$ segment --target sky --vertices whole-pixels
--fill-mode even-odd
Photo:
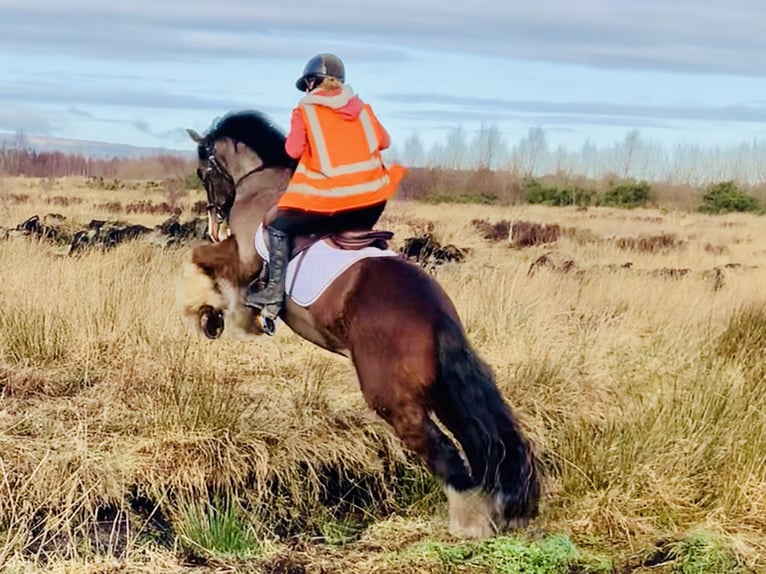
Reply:
[[[214,119],[232,110],[255,109],[266,113],[286,130],[291,110],[302,96],[293,85],[308,59],[320,52],[333,52],[345,61],[348,85],[370,104],[398,146],[414,133],[427,145],[445,140],[450,131],[460,128],[469,135],[484,126],[497,126],[510,146],[525,136],[531,128],[543,128],[550,143],[575,149],[586,141],[602,146],[623,139],[631,129],[660,144],[690,143],[725,145],[766,137],[766,4],[761,0],[532,0],[394,0],[371,2],[364,0],[124,0],[0,0],[0,131],[185,150],[195,149],[184,129],[206,130]]]

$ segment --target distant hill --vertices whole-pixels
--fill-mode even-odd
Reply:
[[[95,141],[81,140],[41,136],[10,134],[12,133],[0,133],[0,144],[15,145],[19,143],[19,139],[23,137],[23,146],[39,152],[60,152],[68,154],[77,154],[87,157],[103,159],[118,158],[136,158],[160,155],[170,155],[182,157],[194,157],[195,153],[193,149],[183,150],[134,146],[123,144]]]

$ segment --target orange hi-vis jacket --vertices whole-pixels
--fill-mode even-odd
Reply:
[[[377,134],[379,125],[369,105],[365,103],[358,115],[352,117],[339,113],[336,108],[321,104],[322,98],[310,94],[299,102],[298,109],[306,129],[308,144],[300,159],[294,174],[278,204],[278,208],[290,208],[329,214],[340,211],[366,207],[391,198],[395,193],[406,170],[401,166],[395,164],[389,168],[383,162],[380,151],[381,146]]]

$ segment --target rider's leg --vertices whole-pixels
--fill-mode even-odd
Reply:
[[[318,232],[325,225],[326,215],[296,210],[279,210],[276,217],[267,227],[269,254],[268,280],[266,285],[263,289],[255,290],[255,281],[248,286],[245,296],[245,301],[247,305],[261,310],[261,317],[267,334],[274,335],[274,325],[284,303],[286,270],[291,249],[291,237],[300,234],[308,234]]]
[[[317,213],[288,209],[278,211],[276,217],[267,227],[269,254],[269,269],[267,285],[262,289],[255,290],[255,281],[248,286],[245,297],[246,305],[261,309],[261,317],[267,334],[274,335],[274,325],[284,303],[286,270],[291,249],[291,237],[301,234],[323,233],[351,229],[371,229],[379,219],[386,205],[386,201],[370,206],[328,214]]]

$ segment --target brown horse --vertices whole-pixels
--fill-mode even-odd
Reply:
[[[288,298],[281,318],[297,334],[323,348],[352,359],[365,400],[391,426],[406,446],[424,459],[431,472],[442,481],[449,502],[450,532],[459,537],[481,538],[524,525],[537,514],[540,491],[533,450],[495,384],[491,370],[469,345],[454,304],[433,277],[399,256],[359,260],[340,275],[314,303],[304,309]],[[194,246],[178,297],[186,319],[209,338],[217,338],[225,328],[255,335],[262,333],[256,311],[244,305],[244,291],[249,282],[263,271],[264,264],[253,246],[256,229],[283,192],[296,163],[284,152],[284,135],[257,112],[232,113],[219,120],[204,137],[187,130],[199,147],[199,174],[208,194],[212,243]],[[461,445],[467,464],[452,441],[431,419],[434,414]],[[220,223],[227,220],[229,229],[226,233]]]

